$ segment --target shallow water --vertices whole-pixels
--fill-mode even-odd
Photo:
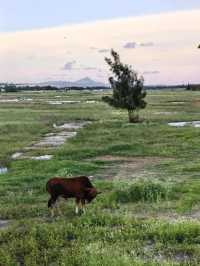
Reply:
[[[183,121],[179,122],[174,122],[168,123],[169,126],[178,127],[191,126],[197,128],[199,128],[200,126],[200,121],[192,121],[188,122]]]
[[[64,100],[62,101],[48,101],[49,104],[54,105],[59,105],[67,103],[71,104],[80,103],[80,101],[72,101],[68,100]]]
[[[176,104],[185,104],[185,102],[177,101],[173,101],[175,102],[171,102],[169,103]]]
[[[0,218],[0,230],[7,227],[9,225],[9,221],[5,220],[1,220]]]
[[[53,155],[44,155],[40,156],[34,156],[30,157],[30,159],[37,160],[49,160],[53,158]]]
[[[160,115],[166,115],[177,114],[177,112],[155,112],[155,114]]]
[[[25,101],[33,101],[33,99],[31,98],[23,98],[20,100]]]
[[[87,100],[86,103],[91,104],[96,103],[96,101],[94,100]]]
[[[6,167],[0,167],[0,174],[4,174],[8,172],[8,168]]]
[[[20,157],[20,155],[21,157],[23,153],[19,152],[14,153],[11,157],[11,159],[16,159]]]
[[[42,148],[56,148],[64,144],[66,140],[75,137],[77,134],[77,130],[81,128],[85,125],[89,123],[89,121],[85,121],[83,122],[72,122],[63,124],[58,126],[55,124],[53,124],[54,129],[55,128],[57,132],[52,132],[48,133],[38,142],[33,145],[34,146],[25,147],[24,150],[28,151],[41,149]],[[53,155],[48,155],[32,156],[28,156],[23,152],[15,152],[11,157],[11,159],[22,159],[43,160],[49,160],[53,158]]]
[[[0,99],[0,103],[15,103],[20,101],[17,99]]]
[[[89,123],[87,122],[72,122],[70,123],[66,123],[62,125],[58,126],[55,124],[53,124],[53,127],[57,129],[79,129],[83,127],[85,125]]]
[[[40,142],[35,144],[34,146],[38,147],[45,146],[59,146],[65,143],[65,142],[68,138],[72,138],[72,137],[76,136],[77,132],[73,132],[69,131],[71,132],[61,132],[59,135],[59,133],[52,136],[51,134],[51,136],[47,136],[40,141]]]

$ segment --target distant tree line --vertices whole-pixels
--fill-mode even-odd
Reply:
[[[186,88],[186,90],[196,91],[200,91],[200,84],[188,84]]]
[[[171,89],[171,90],[175,89],[179,89],[194,90],[200,90],[200,84],[192,84],[184,85],[186,84],[181,84],[179,85],[170,85],[166,86],[168,85],[152,86],[145,86],[145,89],[148,90],[158,90]]]
[[[74,87],[76,86],[70,87],[66,87],[60,88],[52,86],[21,86],[13,84],[2,84],[1,82],[0,87],[1,91],[4,92],[11,92],[28,91],[58,91],[63,90],[67,91],[72,90],[98,90],[109,89],[109,87]]]
[[[76,86],[70,87],[66,87],[60,88],[52,86],[22,86],[14,84],[10,84],[0,83],[0,91],[7,92],[11,92],[30,91],[42,91],[40,90],[47,91],[63,91],[76,90],[80,91],[85,90],[101,90],[110,89],[110,87],[74,87]],[[163,85],[157,86],[147,86],[149,85],[144,86],[145,90],[153,90],[176,89],[180,89],[180,88],[193,91],[197,91],[200,90],[200,84],[190,84],[186,85],[180,84],[182,85],[173,85],[167,86]]]
[[[187,86],[185,85],[179,84],[181,85],[145,85],[145,89],[148,90],[163,90],[167,89],[165,90],[169,89],[167,90],[172,89],[178,89],[183,88],[181,89],[186,89]]]
[[[39,86],[20,86],[13,84],[4,84],[6,85],[1,85],[0,88],[1,86],[1,91],[6,92],[11,92],[28,91],[34,91],[45,90],[49,91],[50,90],[54,90],[58,89],[56,87],[48,86],[41,87]]]
[[[93,87],[83,87],[71,86],[73,87],[68,87],[64,89],[67,90],[99,90],[110,89],[110,87],[101,86]]]

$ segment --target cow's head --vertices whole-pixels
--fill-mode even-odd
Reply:
[[[102,192],[99,192],[95,189],[97,188],[88,188],[86,189],[87,193],[87,196],[86,201],[87,199],[88,203],[92,201],[97,195],[101,193]]]

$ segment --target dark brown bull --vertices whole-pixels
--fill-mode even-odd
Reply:
[[[94,188],[89,179],[87,176],[78,176],[80,177],[66,178],[61,178],[57,177],[50,179],[47,183],[46,187],[51,197],[48,202],[48,208],[50,208],[53,216],[53,208],[55,204],[59,197],[63,197],[65,199],[71,198],[75,198],[76,202],[76,208],[75,212],[78,214],[80,207],[85,213],[85,211],[84,207],[86,202],[88,203],[92,201],[100,192],[97,192],[96,188]]]

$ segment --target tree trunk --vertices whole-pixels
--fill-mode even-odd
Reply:
[[[128,110],[129,123],[135,123],[139,122],[139,115],[137,110]]]

